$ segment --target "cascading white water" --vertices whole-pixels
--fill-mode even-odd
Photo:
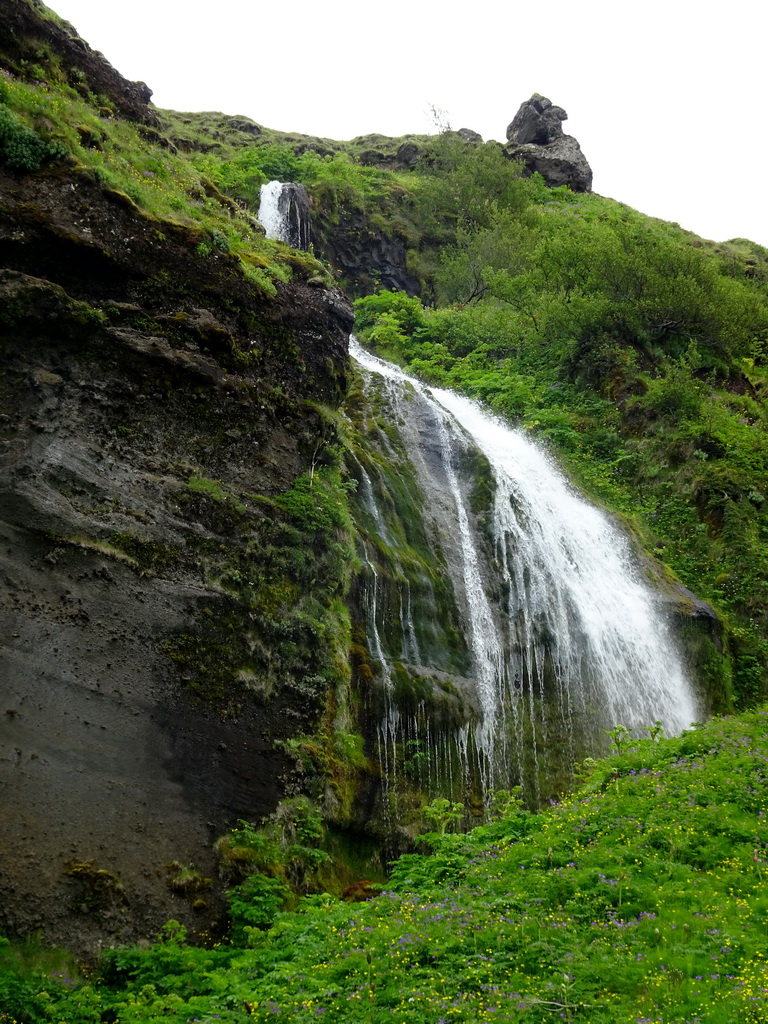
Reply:
[[[378,573],[373,562],[365,553],[365,561],[373,580],[369,593],[370,608],[368,617],[372,652],[381,667],[384,686],[384,715],[378,724],[379,746],[382,762],[382,776],[384,787],[384,806],[385,820],[389,820],[391,805],[396,799],[396,746],[400,717],[399,710],[392,700],[393,681],[390,669],[381,642],[378,625]]]
[[[403,639],[403,657],[415,664],[419,664],[421,660],[421,655],[414,625],[412,607],[410,585],[406,580],[404,586],[406,598],[404,606],[401,592],[400,601],[400,622]]]
[[[279,240],[299,249],[308,249],[310,241],[309,202],[307,192],[301,184],[271,181],[261,186],[258,219],[264,228],[267,238]]]
[[[260,203],[258,213],[258,220],[264,228],[267,238],[286,241],[286,228],[284,215],[280,210],[280,198],[283,188],[283,183],[275,180],[262,185],[260,191]]]
[[[649,586],[643,581],[628,541],[608,517],[578,496],[548,456],[522,432],[511,429],[468,398],[420,383],[395,366],[365,352],[352,337],[349,351],[362,368],[385,379],[399,418],[422,416],[413,432],[419,443],[408,454],[418,471],[436,527],[447,528],[448,565],[465,616],[479,716],[473,728],[473,742],[480,755],[484,787],[492,785],[500,764],[508,761],[507,735],[516,737],[517,775],[522,773],[520,749],[525,742],[536,773],[537,749],[547,746],[547,719],[541,708],[556,706],[559,738],[572,736],[574,719],[592,733],[619,723],[636,730],[660,720],[667,732],[677,733],[696,717],[696,703],[673,638]],[[471,443],[488,459],[496,484],[492,521],[494,564],[490,567],[470,518],[457,469],[457,455]],[[489,599],[485,573],[499,573],[498,592],[506,596],[496,605]],[[457,749],[466,756],[468,736],[457,737]],[[385,656],[377,629],[374,643],[378,659]]]
[[[678,732],[694,719],[695,707],[691,689],[669,630],[656,606],[653,593],[640,577],[627,539],[606,516],[575,493],[544,452],[519,431],[511,430],[470,400],[443,389],[432,389],[433,398],[453,413],[488,458],[497,483],[494,516],[495,539],[511,589],[509,615],[513,649],[540,648],[539,653],[520,669],[540,673],[542,655],[550,657],[560,683],[568,689],[578,680],[582,683],[575,697],[583,703],[590,698],[602,701],[608,718],[636,728],[658,717],[668,731]]]

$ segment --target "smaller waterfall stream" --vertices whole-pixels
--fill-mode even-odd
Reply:
[[[284,242],[295,248],[306,250],[310,244],[310,204],[308,194],[302,184],[271,181],[261,186],[258,219],[265,229],[266,237]]]
[[[384,686],[384,713],[377,724],[379,747],[382,764],[382,776],[384,787],[384,802],[385,818],[388,819],[390,810],[396,808],[397,763],[396,746],[400,721],[400,713],[393,699],[394,684],[388,661],[383,650],[377,621],[378,615],[378,587],[379,575],[374,564],[366,554],[365,561],[372,578],[372,585],[369,589],[370,600],[368,621],[370,635],[369,639],[374,657],[381,667],[382,679]]]
[[[658,720],[670,734],[679,732],[696,717],[696,704],[676,645],[653,592],[644,580],[628,541],[608,517],[578,495],[545,453],[522,432],[511,429],[471,401],[452,392],[426,386],[392,365],[365,352],[353,337],[349,352],[365,372],[382,381],[423,494],[424,513],[439,540],[462,615],[472,663],[470,703],[477,709],[449,743],[467,770],[474,755],[483,790],[529,779],[529,793],[539,794],[539,760],[555,743],[567,760],[600,746],[601,731],[619,723],[637,730]],[[470,450],[482,452],[496,484],[485,537],[470,511],[468,483],[462,476],[462,454]],[[427,721],[396,719],[390,702],[382,727],[388,770],[396,763],[396,741],[422,751]],[[391,661],[383,667],[383,682],[391,694],[394,658],[376,623],[370,637],[378,661]],[[410,610],[411,593],[407,588],[398,595],[402,637],[398,653],[420,650],[415,631],[403,623],[403,599]],[[383,519],[366,473],[362,497],[377,530]],[[423,751],[424,769],[440,756],[438,750]],[[376,570],[370,560],[374,590],[380,588]]]

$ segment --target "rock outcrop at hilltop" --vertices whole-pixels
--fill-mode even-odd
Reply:
[[[547,98],[534,94],[529,100],[523,103],[507,129],[506,136],[508,141],[505,151],[511,159],[523,161],[526,176],[538,171],[550,187],[566,185],[576,192],[589,192],[592,185],[592,171],[576,139],[563,133],[562,122],[568,118],[565,109],[554,105]]]

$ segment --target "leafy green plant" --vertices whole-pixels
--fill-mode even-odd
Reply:
[[[463,803],[451,801],[445,798],[434,798],[423,810],[424,818],[435,826],[440,835],[444,835],[449,825],[456,823],[463,817],[464,807]]]
[[[279,879],[255,872],[242,883],[227,892],[230,919],[232,924],[234,940],[243,939],[248,933],[245,929],[265,928],[271,925],[280,909],[284,906],[290,894],[289,887]]]
[[[633,746],[636,741],[632,735],[632,731],[623,725],[619,724],[611,729],[602,730],[612,739],[611,749],[620,754]]]
[[[31,172],[39,170],[45,160],[55,155],[61,155],[59,149],[43,141],[38,134],[31,129],[4,103],[0,102],[0,162],[12,170],[24,172]]]

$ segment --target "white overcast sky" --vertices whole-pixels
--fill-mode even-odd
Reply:
[[[568,111],[565,131],[577,137],[594,173],[594,190],[717,241],[744,236],[768,247],[768,127],[766,123],[768,8],[767,0],[646,0],[642,3],[599,0],[477,0],[459,5],[448,0],[386,0],[382,4],[349,0],[225,0],[199,5],[183,0],[47,0],[68,21],[126,77],[146,81],[158,106],[187,111],[213,110],[246,115],[268,127],[343,140],[375,132],[391,135],[432,132],[431,106],[445,111],[452,128],[471,127],[484,137],[504,141],[506,128],[521,102],[537,91]]]

